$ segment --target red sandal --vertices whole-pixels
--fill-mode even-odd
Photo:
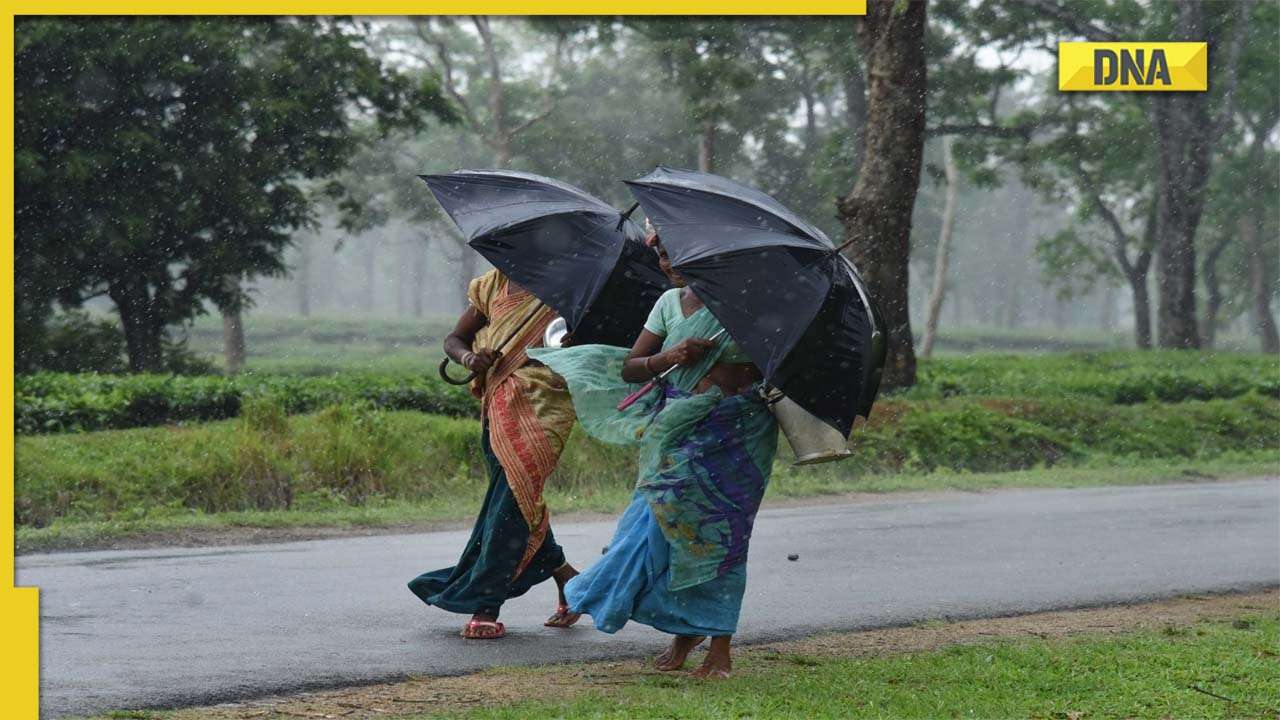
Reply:
[[[498,639],[504,637],[505,633],[505,627],[503,623],[495,621],[473,620],[467,623],[461,635],[464,639]],[[478,628],[492,628],[495,632],[491,634],[482,635],[475,632]]]
[[[555,614],[544,623],[544,626],[566,629],[572,627],[581,617],[581,613],[572,613],[567,603],[560,603]]]

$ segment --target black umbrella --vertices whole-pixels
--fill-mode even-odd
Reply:
[[[867,416],[878,390],[885,354],[882,323],[854,266],[840,254],[823,232],[765,194],[716,175],[660,167],[648,175],[627,183],[648,217],[655,223],[672,264],[773,385],[802,407],[847,436],[857,415]]]
[[[506,170],[463,170],[452,173],[420,176],[470,244],[494,266],[562,315],[577,343],[599,343],[631,347],[657,297],[670,285],[658,266],[654,253],[643,245],[642,231],[623,212],[571,185],[539,175]]]

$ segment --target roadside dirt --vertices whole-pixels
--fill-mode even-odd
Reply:
[[[453,520],[366,526],[237,527],[184,529],[139,533],[119,537],[78,542],[68,540],[42,543],[37,547],[15,546],[16,555],[107,550],[129,550],[182,547],[212,547],[278,543],[322,539],[423,533],[471,528],[473,518]],[[986,489],[839,493],[793,498],[771,498],[765,501],[764,508],[810,507],[837,504],[866,504],[896,502],[917,502],[978,494],[1005,492],[1019,490],[1047,490],[1052,488],[1021,488],[1012,486]],[[594,522],[616,519],[617,513],[578,512],[554,514],[556,523]],[[1226,482],[1243,478],[1236,476],[1220,477],[1186,471],[1169,482]],[[1272,475],[1264,479],[1280,480]]]
[[[623,661],[526,668],[499,668],[461,677],[426,677],[400,682],[324,691],[164,713],[173,720],[286,720],[290,718],[338,718],[357,720],[450,712],[529,700],[560,698],[612,685],[626,685],[646,676],[663,674],[651,669],[650,658]],[[1194,596],[1159,602],[948,623],[933,622],[905,627],[850,633],[835,633],[794,641],[739,648],[741,673],[768,671],[751,661],[778,654],[815,657],[877,656],[925,651],[952,645],[1031,637],[1049,639],[1081,634],[1109,634],[1186,626],[1202,620],[1224,620],[1261,612],[1280,612],[1280,587],[1263,592],[1220,596]],[[696,653],[688,667],[697,663]]]
[[[116,538],[77,543],[69,541],[32,548],[16,547],[17,554],[75,552],[95,550],[128,550],[182,547],[211,547],[276,543],[333,538],[358,537],[435,532],[470,528],[475,519],[456,520],[365,526],[244,527],[198,528],[142,533]],[[765,508],[818,506],[832,504],[922,501],[974,493],[962,491],[915,491],[886,493],[848,493],[770,500],[765,503]],[[555,523],[572,523],[616,520],[618,513],[555,513]],[[976,492],[1000,492],[992,490]]]

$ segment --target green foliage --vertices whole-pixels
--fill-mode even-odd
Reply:
[[[284,273],[281,256],[291,232],[312,222],[316,195],[338,198],[346,191],[327,178],[342,169],[364,140],[355,127],[372,124],[376,131],[418,126],[424,114],[452,117],[430,78],[416,82],[384,65],[364,47],[362,26],[326,18],[81,18],[27,17],[15,26],[15,235],[19,237],[16,276],[21,332],[33,331],[54,300],[70,307],[104,293],[113,301],[125,329],[131,370],[160,371],[164,330],[202,313],[207,300],[224,309],[237,309],[248,301],[237,283],[241,278]]]
[[[734,677],[718,682],[701,682],[664,673],[636,673],[567,697],[477,708],[448,717],[501,720],[553,717],[567,720],[657,718],[948,718],[952,717],[1061,719],[1116,718],[1273,718],[1280,700],[1275,681],[1275,648],[1280,642],[1280,617],[1272,606],[1233,620],[1203,621],[1190,626],[1112,635],[1095,633],[1046,640],[1031,638],[956,644],[922,652],[803,655],[751,650],[735,655]],[[551,682],[565,674],[590,680],[600,676],[595,668],[589,666],[500,671],[524,674],[521,683]],[[404,720],[419,720],[426,715],[406,714]]]
[[[16,349],[15,368],[18,373],[40,370],[63,372],[119,373],[126,370],[124,339],[117,324],[107,319],[96,319],[81,311],[70,311],[52,319],[37,337],[26,337],[26,342]]]
[[[16,378],[15,425],[19,434],[100,430],[230,418],[240,414],[243,402],[252,398],[273,398],[290,414],[314,411],[331,404],[363,401],[382,409],[409,410],[459,417],[476,416],[476,403],[465,389],[447,385],[418,369],[423,362],[412,358],[407,371],[390,373],[355,370],[306,376],[250,374],[234,378],[42,373]],[[913,400],[984,396],[1025,400],[1058,399],[1093,399],[1109,405],[1233,398],[1253,392],[1267,398],[1280,398],[1280,362],[1270,356],[1119,351],[1052,355],[942,357],[921,363],[919,384],[900,397]],[[347,324],[331,323],[314,328],[317,337],[330,332],[345,339]],[[372,334],[389,333],[388,337],[402,337],[391,323],[384,329],[367,329]],[[284,333],[295,324],[280,322],[271,331]],[[1016,434],[1016,427],[1000,431]]]
[[[1129,404],[1151,401],[1174,402],[1236,397],[1253,391],[1270,398],[1280,398],[1280,359],[1262,354],[1211,354],[1119,351],[1094,353],[1072,353],[1034,356],[992,355],[940,358],[921,364],[918,385],[903,396],[914,399],[946,397],[993,396],[1024,398],[1058,398],[1077,397],[1096,398],[1108,403]]]
[[[252,398],[268,398],[290,414],[312,411],[335,403],[366,402],[378,408],[416,411],[450,416],[475,416],[476,402],[465,389],[444,384],[435,377],[420,374],[399,376],[362,373],[306,377],[262,375],[247,375],[231,378],[212,376],[187,377],[164,375],[82,375],[43,373],[16,378],[15,426],[19,434],[100,430],[230,418],[238,415],[244,402]]]
[[[15,369],[17,373],[32,373],[41,371],[67,373],[122,373],[128,370],[125,339],[117,322],[106,318],[96,318],[83,311],[72,310],[53,317],[36,332],[26,337],[26,341],[16,354]],[[214,372],[214,366],[189,349],[185,339],[174,340],[166,335],[161,338],[159,371],[182,375],[199,375]]]
[[[380,410],[366,402],[329,407],[318,413],[286,418],[282,401],[248,400],[242,419],[184,427],[153,428],[19,438],[16,453],[17,524],[41,527],[59,518],[78,521],[126,521],[166,514],[349,506],[405,500],[450,504],[477,494],[486,477],[479,448],[480,428],[476,420]],[[991,398],[882,403],[866,428],[854,431],[854,457],[840,464],[789,470],[789,451],[782,440],[775,481],[781,488],[792,482],[822,492],[821,479],[834,473],[847,482],[895,473],[1001,471],[1149,458],[1203,460],[1239,453],[1268,453],[1280,445],[1280,402],[1252,395],[1233,399],[1182,402],[1173,413],[1167,404],[1112,405],[1093,399],[1014,400]],[[593,442],[579,430],[573,434],[549,487],[570,498],[573,507],[592,506],[591,497],[623,499],[636,480],[635,450]]]

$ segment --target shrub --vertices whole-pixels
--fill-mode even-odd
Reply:
[[[1280,399],[1280,359],[1268,355],[1170,351],[1117,351],[1110,352],[1007,356],[987,355],[937,358],[921,363],[918,384],[902,396],[918,399],[985,396],[1036,398],[1090,397],[1116,404],[1135,404],[1149,401],[1174,402],[1238,397],[1249,392]]]
[[[480,424],[473,420],[382,410],[365,403],[331,407],[315,414],[287,417],[282,405],[255,399],[245,404],[240,420],[202,425],[18,438],[15,455],[15,520],[19,526],[43,526],[56,519],[119,519],[154,513],[298,508],[320,503],[364,504],[381,499],[456,499],[478,496],[487,480],[480,450]],[[1209,458],[1240,451],[1274,452],[1280,445],[1280,402],[1254,394],[1232,399],[1166,404],[1111,405],[1095,399],[960,399],[881,402],[868,425],[854,432],[854,458],[822,471],[861,474],[909,470],[996,471],[1085,462],[1100,458]],[[636,480],[635,449],[596,443],[576,428],[548,485],[578,495],[632,487]],[[789,462],[785,441],[780,441],[779,466]]]
[[[449,386],[430,376],[392,376],[357,373],[319,377],[248,375],[232,378],[213,376],[188,377],[171,375],[79,375],[59,373],[40,373],[16,378],[15,426],[19,434],[85,431],[153,426],[181,422],[206,421],[237,417],[244,402],[256,398],[269,399],[291,414],[313,411],[333,404],[367,402],[376,407],[391,410],[410,410],[456,417],[474,415],[478,405],[464,388]]]

